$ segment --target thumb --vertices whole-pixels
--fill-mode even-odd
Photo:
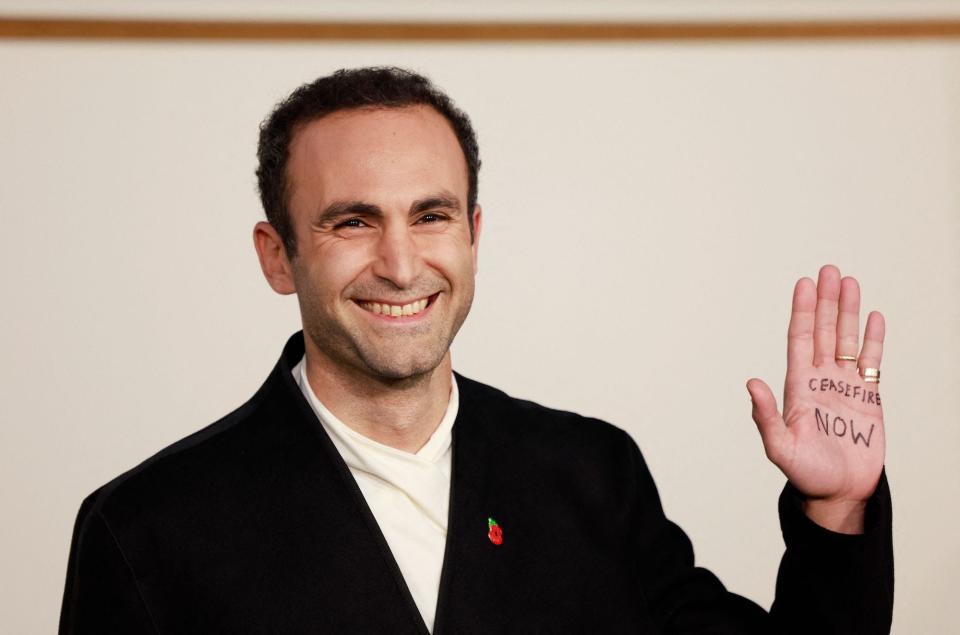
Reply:
[[[753,407],[752,415],[760,434],[767,457],[779,467],[786,440],[786,427],[781,415],[777,408],[776,399],[768,385],[760,379],[752,378],[747,383],[747,389],[750,395]]]

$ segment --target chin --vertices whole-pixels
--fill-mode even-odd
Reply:
[[[363,356],[363,361],[367,368],[375,375],[385,380],[392,381],[400,381],[416,379],[433,371],[440,365],[445,355],[441,354],[410,356],[388,359],[382,356]]]

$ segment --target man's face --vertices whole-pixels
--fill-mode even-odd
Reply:
[[[444,360],[453,339],[467,315],[473,299],[480,211],[475,216],[476,239],[471,243],[466,202],[468,184],[465,159],[454,132],[444,118],[429,106],[414,106],[409,108],[339,111],[303,126],[291,141],[287,175],[291,190],[289,207],[297,239],[298,252],[291,264],[305,332],[321,355],[338,368],[390,380],[410,378],[433,370]]]

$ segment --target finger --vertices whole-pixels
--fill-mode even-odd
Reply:
[[[879,369],[881,364],[883,348],[883,343],[885,335],[885,321],[883,316],[880,312],[874,311],[869,314],[865,330],[863,345],[859,358],[859,362],[860,368],[874,368]]]
[[[809,368],[813,363],[813,333],[815,320],[816,294],[816,287],[811,279],[806,277],[799,279],[794,288],[791,316],[788,331],[788,371]]]
[[[747,381],[747,389],[751,397],[753,407],[752,415],[760,434],[767,457],[774,463],[779,466],[783,460],[787,437],[786,426],[777,408],[776,399],[767,384],[761,380],[754,378]]]
[[[814,334],[814,366],[835,365],[838,306],[840,290],[840,272],[834,265],[825,265],[820,271],[817,286],[817,298]]]
[[[839,310],[837,330],[836,356],[856,357],[859,345],[859,326],[860,290],[858,282],[853,277],[845,277],[841,280],[839,300]],[[836,361],[843,368],[856,368],[856,361]]]

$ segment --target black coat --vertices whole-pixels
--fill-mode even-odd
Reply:
[[[457,375],[461,406],[454,426],[450,515],[434,632],[442,634],[497,633],[888,633],[892,609],[893,579],[889,492],[884,478],[868,507],[866,535],[846,536],[823,530],[805,517],[789,484],[780,499],[780,516],[787,547],[778,575],[776,599],[770,614],[748,600],[727,591],[713,574],[695,566],[687,535],[664,517],[653,480],[635,443],[623,431],[604,422],[514,399],[503,392]],[[291,337],[270,376],[250,401],[221,420],[171,446],[93,493],[81,506],[73,537],[60,624],[61,633],[121,634],[256,633],[426,633],[426,628],[385,540],[356,483],[290,374],[304,352],[301,333]],[[497,546],[487,537],[490,516],[500,524],[504,540]]]

